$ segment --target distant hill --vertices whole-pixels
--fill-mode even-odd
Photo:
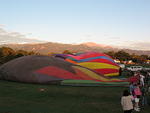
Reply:
[[[85,43],[81,43],[84,45],[91,47],[102,47],[108,49],[113,49],[114,47],[102,44],[98,44],[93,42],[87,42]]]
[[[1,47],[4,46],[12,48],[16,50],[20,50],[18,49],[29,51],[33,51],[38,52],[42,54],[47,54],[52,52],[55,53],[61,53],[66,50],[68,50],[72,52],[83,52],[92,51],[103,52],[107,51],[114,50],[114,48],[109,48],[101,46],[90,46],[84,43],[82,44],[69,44],[55,43],[50,42],[46,43],[32,44],[6,44],[0,45]]]
[[[92,42],[85,43],[79,44],[69,44],[55,43],[49,42],[47,43],[31,44],[6,44],[0,45],[0,47],[4,46],[12,48],[16,50],[20,50],[20,49],[22,50],[38,52],[42,54],[55,53],[61,53],[66,50],[68,50],[72,52],[85,52],[89,51],[102,52],[115,51],[115,52],[120,50],[122,49],[120,49],[106,45],[97,44]],[[133,50],[127,49],[125,49],[123,50],[131,54],[136,53],[134,54],[140,55],[144,54],[146,55],[150,55],[150,51]]]

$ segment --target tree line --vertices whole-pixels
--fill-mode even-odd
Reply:
[[[127,61],[131,60],[135,63],[144,63],[148,60],[150,60],[150,56],[146,55],[142,55],[130,54],[122,50],[116,52],[112,51],[106,52],[104,53],[110,56],[114,59],[117,59],[121,61],[121,62],[123,61]],[[1,47],[0,50],[0,64],[2,64],[11,60],[22,56],[33,55],[39,55],[41,54],[31,51],[27,52],[29,51],[19,50],[13,50],[12,48],[6,47]],[[66,54],[73,54],[73,52],[68,51],[70,50],[65,50],[65,51],[61,53]]]
[[[104,53],[110,56],[114,59],[118,59],[122,62],[123,61],[127,61],[132,60],[132,62],[137,63],[141,63],[139,64],[146,63],[147,60],[150,60],[150,56],[146,55],[142,55],[130,54],[122,50],[121,50],[117,52],[111,51]]]
[[[16,51],[11,48],[7,47],[1,47],[0,50],[0,64],[6,63],[7,62],[13,59],[23,56],[32,55],[36,55],[40,53],[36,53],[32,51],[28,52],[23,50],[16,50]]]

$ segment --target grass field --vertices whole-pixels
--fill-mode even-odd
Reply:
[[[124,87],[75,87],[67,86],[49,85],[29,84],[20,83],[14,82],[2,81],[1,79],[0,84],[0,113],[122,113],[122,111],[120,103],[120,98],[124,89],[127,89]],[[142,113],[150,113],[150,106],[145,107],[141,112]],[[45,89],[45,91],[40,91],[40,89]]]

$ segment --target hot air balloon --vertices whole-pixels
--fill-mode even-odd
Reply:
[[[125,85],[127,84],[125,80],[122,80],[113,78],[111,79],[102,75],[103,74],[98,74],[94,71],[82,66],[71,63],[59,58],[52,57],[48,56],[24,56],[10,61],[0,66],[0,79],[12,81],[22,82],[29,83],[51,84],[71,85],[85,85],[85,83],[89,85],[89,82],[91,86],[91,84],[100,85],[108,85],[106,86],[113,85]]]

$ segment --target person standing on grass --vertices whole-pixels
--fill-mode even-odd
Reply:
[[[140,103],[140,99],[142,94],[140,87],[140,84],[135,84],[134,93],[134,97],[135,99],[134,98],[135,102],[134,110],[136,111],[140,111],[140,106],[139,108]]]
[[[145,75],[144,77],[141,73],[140,76],[140,84],[143,88],[145,84],[144,85],[145,79]]]
[[[129,86],[129,90],[131,95],[134,96],[134,91],[135,85],[134,87],[134,82],[130,82]]]
[[[123,92],[123,96],[121,98],[121,102],[122,108],[124,112],[125,113],[132,113],[133,107],[133,102],[132,104],[133,98],[130,94],[128,90],[124,90]]]
[[[147,72],[147,83],[149,87],[150,85],[150,72]]]
[[[141,88],[142,95],[141,96],[141,106],[143,107],[147,105],[147,101],[148,89],[148,85],[146,83],[145,86]]]

